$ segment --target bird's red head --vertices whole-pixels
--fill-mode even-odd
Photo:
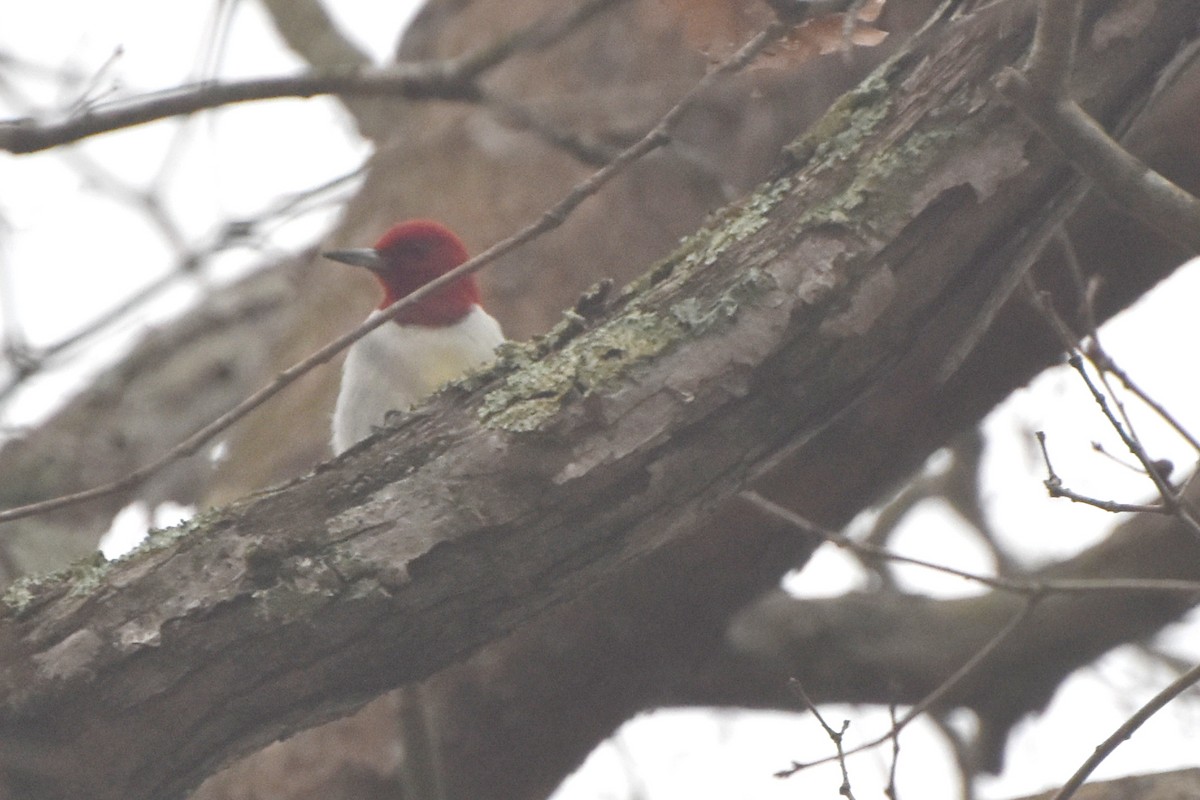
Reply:
[[[384,297],[379,308],[384,308],[465,262],[469,258],[465,247],[455,234],[438,222],[418,219],[398,223],[389,229],[371,249],[333,251],[324,255],[334,260],[365,267],[374,272],[384,290]],[[455,323],[468,313],[473,305],[480,303],[480,292],[472,274],[458,280],[402,312],[396,320],[402,324],[438,327]]]

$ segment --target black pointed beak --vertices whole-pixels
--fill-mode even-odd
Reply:
[[[321,254],[326,258],[343,263],[366,268],[374,272],[378,272],[384,268],[384,263],[378,251],[372,248],[357,248],[329,251]]]

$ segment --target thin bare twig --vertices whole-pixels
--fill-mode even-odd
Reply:
[[[59,122],[39,123],[28,118],[0,124],[0,149],[16,154],[34,152],[68,143],[101,133],[241,102],[292,97],[306,98],[326,94],[349,96],[390,96],[411,99],[437,99],[475,103],[480,97],[476,81],[482,74],[520,50],[537,50],[556,42],[599,11],[621,0],[589,0],[563,17],[536,23],[472,53],[452,59],[394,65],[386,68],[355,67],[349,70],[308,72],[298,75],[219,83],[203,82],[112,104],[90,107]]]
[[[1098,325],[1095,314],[1094,296],[1098,283],[1096,278],[1089,279],[1085,274],[1072,239],[1065,226],[1060,226],[1056,238],[1068,272],[1080,297],[1077,313],[1083,322],[1086,336],[1095,339],[1098,335]],[[1028,283],[1033,286],[1032,280]]]
[[[185,85],[160,94],[144,96],[128,101],[100,106],[58,122],[42,123],[27,119],[0,124],[0,150],[21,154],[41,151],[102,133],[242,102],[293,97],[306,98],[326,94],[350,96],[388,96],[411,99],[435,99],[469,101],[475,97],[475,85],[448,71],[444,62],[397,65],[387,68],[364,68],[346,72],[311,72],[298,75],[225,82]]]
[[[1067,800],[1074,795],[1094,769],[1116,749],[1121,743],[1130,738],[1139,727],[1168,703],[1192,686],[1200,682],[1200,664],[1197,664],[1158,693],[1121,725],[1106,739],[1101,743],[1062,787],[1052,800]]]
[[[1170,515],[1174,513],[1167,505],[1139,504],[1131,504],[1095,498],[1078,493],[1066,487],[1061,478],[1055,471],[1051,463],[1048,451],[1046,434],[1039,430],[1035,434],[1039,444],[1048,476],[1043,482],[1051,498],[1065,498],[1075,502],[1092,506],[1111,513],[1131,512],[1136,513],[1156,513]]]
[[[254,215],[251,219],[229,220],[220,229],[213,241],[191,252],[182,249],[172,270],[142,286],[95,318],[53,343],[35,348],[21,345],[19,337],[10,337],[5,354],[12,364],[14,373],[0,386],[0,401],[6,399],[28,379],[44,370],[87,340],[114,326],[173,287],[185,278],[203,273],[204,266],[210,256],[229,247],[246,241],[256,227],[271,219],[293,217],[308,210],[307,206],[317,198],[344,187],[363,173],[366,168],[366,163],[348,172],[310,188],[280,199]],[[315,201],[330,203],[337,201],[337,196]],[[0,290],[0,299],[6,295]]]
[[[1037,289],[1032,280],[1027,277],[1024,283],[1035,305],[1059,337],[1065,349],[1069,352],[1068,363],[1080,376],[1110,425],[1141,465],[1146,475],[1151,479],[1164,503],[1166,513],[1174,514],[1195,537],[1200,538],[1200,526],[1195,513],[1182,498],[1182,493],[1168,482],[1159,462],[1151,457],[1136,435],[1116,416],[1109,404],[1107,396],[1100,391],[1085,368],[1078,338],[1057,312],[1047,294]],[[1071,493],[1061,486],[1061,479],[1055,487],[1049,479],[1046,484],[1051,493],[1103,508],[1106,502]],[[1133,508],[1114,508],[1105,510],[1134,510],[1157,511],[1157,507]],[[1043,445],[1043,453],[1049,470],[1049,461]]]
[[[478,271],[491,262],[562,224],[582,202],[597,192],[631,163],[668,142],[670,129],[696,98],[726,74],[739,70],[786,31],[786,26],[774,24],[753,38],[731,57],[699,80],[658,122],[645,136],[616,156],[612,161],[576,185],[556,204],[544,212],[539,219],[390,306],[377,316],[324,346],[308,357],[283,371],[271,382],[173,448],[160,458],[111,483],[61,497],[0,511],[0,523],[54,510],[129,489],[139,485],[168,464],[195,454],[210,440],[227,429],[305,374],[430,295],[461,278]]]
[[[850,755],[872,749],[897,736],[901,730],[926,711],[938,703],[968,677],[1007,640],[1010,635],[1031,615],[1037,604],[1037,598],[1030,598],[1023,605],[1021,610],[1016,614],[984,645],[941,684],[911,707],[886,733],[846,751],[844,755]],[[776,773],[776,777],[785,778],[807,768],[832,761],[833,757],[805,763],[795,762],[788,768]]]
[[[1032,613],[1039,600],[1052,593],[1077,591],[1152,590],[1179,591],[1193,595],[1200,587],[1200,583],[1184,581],[1144,581],[1140,579],[1119,579],[1031,582],[1026,583],[971,574],[952,568],[885,552],[880,548],[870,548],[875,555],[922,566],[977,581],[990,587],[1022,594],[1027,598],[1022,609],[956,672],[916,704],[898,721],[894,719],[889,732],[843,753],[839,752],[838,759],[879,745],[892,738],[921,713],[935,705],[972,672]],[[1200,664],[1174,682],[1118,729],[1075,774],[1055,800],[1066,800],[1098,764],[1151,715],[1172,699],[1200,680]],[[856,548],[863,546],[811,522],[755,492],[744,492],[743,497],[807,534],[820,536],[840,546]],[[777,773],[776,777],[788,777],[803,769],[832,761],[833,757],[805,763],[795,762],[788,768]]]
[[[899,800],[898,791],[896,787],[896,775],[900,750],[899,739],[898,735],[892,737],[892,749],[888,780],[887,784],[884,789],[884,795],[891,800]],[[890,703],[888,709],[891,723],[894,729],[898,723],[897,710],[895,703]]]
[[[1015,573],[1018,568],[1016,563],[998,542],[980,503],[978,490],[980,461],[983,449],[983,438],[979,429],[973,429],[948,445],[951,461],[947,468],[941,472],[927,470],[904,486],[880,511],[870,529],[861,540],[863,544],[885,547],[901,521],[924,500],[936,498],[948,504],[965,522],[986,549],[996,565],[998,574]],[[896,580],[887,559],[863,558],[861,553],[852,550],[866,568],[876,575],[883,589],[896,589]]]
[[[838,793],[849,800],[854,800],[846,762],[844,744],[844,736],[850,724],[849,720],[843,720],[841,730],[834,730],[826,721],[814,702],[809,697],[798,680],[793,678],[789,680],[789,686],[805,706],[817,720],[835,746],[837,753],[836,758],[841,770],[842,780]]]
[[[948,679],[923,698],[898,720],[894,720],[890,730],[885,734],[838,755],[838,759],[877,746],[894,737],[917,716],[935,705],[967,677],[1027,619],[1041,599],[1050,593],[1077,590],[1095,591],[1100,590],[1133,589],[1143,581],[1055,581],[1040,583],[1029,583],[972,575],[959,570],[892,554],[876,552],[875,554],[968,578],[992,587],[1025,594],[1026,600],[1020,612],[1016,615]],[[759,507],[808,534],[814,534],[842,546],[861,547],[844,537],[815,524],[754,492],[745,492],[742,496]],[[1174,684],[1174,692],[1153,709],[1141,712],[1123,726],[1130,732],[1142,723],[1139,714],[1147,717],[1169,700],[1200,679],[1200,665]],[[835,758],[831,757],[807,763],[795,762],[788,768],[777,773],[777,777],[788,777],[808,767],[831,762]],[[1192,582],[1178,582],[1187,585],[1173,587],[1193,594],[1200,586]],[[1092,762],[1085,773],[1081,767],[1080,783],[1096,764]],[[1109,751],[1121,741],[1115,737]],[[1137,586],[1137,590],[1151,587]],[[1059,795],[1063,800],[1070,795]]]
[[[1123,387],[1132,393],[1189,444],[1193,450],[1200,454],[1200,441],[1184,427],[1172,413],[1140,387],[1105,351],[1089,348],[1087,352],[1089,359],[1103,372],[1113,374],[1121,383]]]
[[[993,589],[1007,592],[1028,598],[1036,598],[1053,594],[1076,594],[1098,592],[1158,592],[1188,594],[1200,593],[1200,582],[1168,579],[1122,578],[1034,580],[983,575],[913,557],[902,555],[884,547],[861,543],[816,524],[753,491],[741,493],[743,498],[807,535],[813,535],[823,539],[838,547],[856,551],[876,559],[882,559],[917,566],[972,581]]]
[[[1139,461],[1155,485],[1164,502],[1195,537],[1200,538],[1200,523],[1191,509],[1182,499],[1176,489],[1170,485],[1164,476],[1160,474],[1159,465],[1148,453],[1140,441],[1128,433],[1109,407],[1106,397],[1094,384],[1083,365],[1082,357],[1076,352],[1069,357],[1068,362],[1082,378],[1102,412],[1128,449]]]
[[[1065,227],[1061,226],[1059,230],[1058,241],[1068,272],[1075,284],[1080,298],[1077,314],[1085,327],[1083,337],[1077,337],[1071,346],[1082,350],[1098,371],[1101,379],[1110,397],[1118,397],[1108,379],[1108,372],[1102,364],[1109,358],[1101,342],[1094,306],[1094,299],[1097,288],[1097,282],[1087,280],[1070,236]],[[1130,431],[1134,431],[1134,425],[1123,404],[1118,400],[1118,405],[1122,418]],[[1043,312],[1048,310],[1054,312],[1054,306],[1048,300],[1042,305]],[[1032,287],[1032,279],[1028,280]]]

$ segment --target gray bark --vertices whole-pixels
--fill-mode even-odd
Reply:
[[[571,636],[572,608],[604,610],[593,623],[632,643],[657,639],[681,661],[714,653],[721,622],[811,545],[767,525],[710,526],[713,511],[758,477],[807,513],[835,522],[875,497],[928,447],[980,413],[986,399],[1034,368],[1035,363],[960,362],[962,343],[979,337],[1014,285],[1027,243],[1046,236],[1067,206],[1071,176],[1051,149],[983,88],[997,67],[1017,61],[1028,38],[1028,19],[1004,3],[958,18],[949,10],[899,57],[839,103],[812,135],[796,140],[787,168],[619,296],[604,317],[513,350],[496,369],[440,396],[383,436],[306,477],[164,533],[126,561],[20,585],[0,626],[0,759],[27,797],[177,798],[230,758],[276,738],[352,710],[385,689],[429,676],[515,631],[545,646],[535,667],[561,666],[597,655]],[[1156,66],[1166,62],[1200,13],[1190,1],[1178,0],[1123,18],[1130,35],[1091,42],[1080,92],[1096,115],[1110,123],[1143,99]],[[604,673],[617,702],[596,709],[589,734],[632,705],[670,695],[660,673]],[[669,614],[688,605],[688,592],[724,565],[728,583],[699,586],[705,640],[692,641]],[[911,446],[896,460],[867,437],[884,431]],[[558,763],[521,778],[526,792],[562,773]],[[539,622],[562,623],[558,638],[538,629]]]

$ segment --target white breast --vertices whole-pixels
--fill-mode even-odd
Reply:
[[[338,454],[372,433],[373,428],[383,424],[387,411],[406,410],[446,383],[492,360],[496,346],[504,340],[499,323],[476,304],[465,317],[454,325],[436,328],[386,323],[355,343],[349,350],[343,369],[341,386],[333,417],[333,451]]]

